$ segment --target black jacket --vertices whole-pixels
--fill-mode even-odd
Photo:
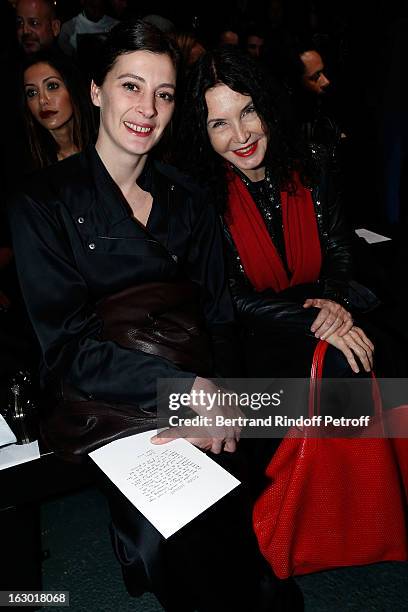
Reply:
[[[147,164],[138,183],[153,195],[153,204],[146,231],[132,216],[126,201],[93,147],[86,151],[56,164],[33,176],[11,203],[9,209],[17,268],[28,312],[40,343],[43,358],[42,377],[44,382],[63,376],[66,381],[90,397],[135,403],[152,402],[155,396],[157,378],[193,377],[195,373],[181,372],[169,361],[138,351],[125,349],[112,342],[103,342],[97,339],[102,324],[94,312],[94,304],[100,299],[130,286],[153,281],[171,281],[181,273],[200,286],[203,311],[210,331],[219,336],[219,330],[229,330],[234,316],[223,265],[221,231],[213,209],[204,201],[202,192],[171,167],[151,162]],[[166,247],[178,264],[165,257],[156,240]]]
[[[350,238],[342,212],[340,196],[325,169],[321,173],[320,180],[312,190],[322,252],[322,268],[318,283],[297,286],[276,294],[271,288],[260,293],[254,289],[246,277],[230,233],[224,222],[224,233],[227,239],[227,251],[230,286],[240,321],[249,327],[266,332],[269,326],[279,325],[283,332],[287,325],[292,331],[297,328],[311,335],[310,327],[317,315],[316,309],[305,309],[301,306],[306,298],[322,297],[344,303],[345,307],[350,308],[349,297],[349,290],[351,278],[351,251]],[[325,168],[325,159],[321,159],[322,167]]]

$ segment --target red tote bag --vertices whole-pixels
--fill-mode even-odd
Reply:
[[[407,538],[404,507],[404,495],[393,449],[390,440],[383,438],[342,438],[306,437],[294,427],[284,438],[266,470],[270,482],[255,504],[253,515],[253,523],[261,551],[278,577],[282,578],[345,566],[361,565],[390,560],[407,561]],[[327,343],[320,341],[314,354],[310,389],[309,416],[315,415],[320,396],[320,382]],[[382,407],[375,378],[373,384],[373,396],[376,416],[381,417]],[[380,417],[377,429],[371,435],[381,434],[382,422]]]
[[[384,411],[384,421],[387,434],[391,436],[390,441],[394,450],[405,492],[406,500],[408,504],[408,405],[402,405]]]

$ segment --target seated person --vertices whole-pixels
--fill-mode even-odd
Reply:
[[[82,151],[94,138],[94,122],[90,97],[80,75],[71,62],[59,54],[41,53],[27,60],[24,65],[23,78],[21,85],[25,125],[34,168],[42,168]]]
[[[326,340],[330,345],[327,355],[325,372],[327,376],[348,376],[354,373],[372,371],[374,345],[361,328],[354,324],[350,304],[351,261],[348,237],[338,196],[332,185],[322,153],[311,158],[308,150],[295,145],[283,117],[281,92],[253,59],[232,48],[221,48],[204,56],[193,66],[186,94],[178,140],[180,164],[199,181],[208,182],[213,196],[223,214],[231,286],[239,319],[243,325],[246,344],[246,374],[257,377],[284,376],[305,377],[309,376],[312,356],[318,340]]]
[[[204,198],[204,193],[173,168],[153,161],[153,150],[168,129],[175,105],[177,53],[171,41],[153,25],[139,21],[121,23],[111,31],[92,82],[92,101],[100,110],[100,125],[96,146],[55,164],[32,177],[10,204],[10,214],[18,272],[29,314],[42,349],[42,383],[73,388],[86,400],[123,403],[145,413],[147,423],[155,416],[157,378],[183,378],[192,390],[216,390],[212,381],[147,350],[130,349],[102,337],[103,323],[97,312],[97,303],[125,289],[143,287],[150,283],[166,283],[170,286],[185,279],[196,287],[201,310],[213,349],[214,374],[223,374],[233,357],[226,358],[234,321],[232,305],[225,280],[220,230],[215,210]],[[101,473],[100,478],[111,508],[113,545],[130,595],[153,591],[168,612],[219,612],[232,609],[241,612],[270,610],[295,612],[303,609],[302,595],[294,583],[277,580],[261,557],[251,526],[251,503],[245,483],[245,468],[234,428],[224,428],[218,436],[190,439],[198,447],[218,455],[221,463],[242,477],[244,484],[166,541],[162,536]],[[223,343],[223,359],[216,358]]]

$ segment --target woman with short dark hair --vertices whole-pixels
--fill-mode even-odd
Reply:
[[[214,207],[206,201],[205,194],[175,168],[153,161],[153,154],[169,127],[175,106],[177,52],[168,38],[152,25],[139,21],[120,24],[112,29],[91,86],[92,101],[100,110],[100,126],[96,145],[51,167],[31,178],[9,207],[17,265],[26,305],[42,349],[42,381],[86,406],[87,402],[127,406],[148,430],[155,426],[157,379],[182,378],[188,390],[216,392],[217,388],[207,376],[232,374],[234,321],[232,304],[225,281],[221,235]],[[103,487],[108,498],[112,516],[112,539],[129,594],[137,596],[148,590],[154,592],[166,610],[177,612],[236,610],[240,612],[270,610],[294,612],[303,609],[301,593],[273,576],[260,554],[251,526],[251,504],[245,483],[166,541],[113,484],[103,477]],[[130,310],[122,295],[129,290],[145,291],[134,308],[139,311],[165,283],[164,302],[169,294],[177,296],[182,281],[199,316],[201,334],[206,333],[209,358],[205,367],[183,365],[189,350],[181,351],[180,362],[173,359],[159,338],[154,348],[144,340],[135,347],[131,339],[141,331],[134,325],[121,340],[108,339],[99,306],[114,298]],[[199,438],[185,438],[200,448],[213,453],[225,467],[245,479],[242,455],[237,451],[238,429],[225,427]],[[155,335],[161,312],[149,311],[142,330]],[[182,338],[182,350],[191,334],[193,343],[196,333],[188,327]],[[84,425],[85,430],[97,420],[98,411]],[[170,311],[168,322],[171,331],[176,312]],[[204,355],[195,352],[196,362]],[[156,437],[156,444],[167,441]]]

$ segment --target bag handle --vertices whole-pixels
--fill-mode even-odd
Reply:
[[[329,345],[326,341],[319,340],[315,349],[312,360],[310,379],[309,398],[309,417],[320,414],[320,397],[322,373],[323,373],[324,358]]]
[[[309,399],[309,417],[320,414],[321,382],[323,375],[324,360],[329,344],[325,341],[319,340],[314,352],[312,360],[310,380]],[[384,431],[382,415],[383,411],[381,393],[378,381],[373,371],[371,371],[371,392],[374,408],[374,415],[379,422]]]

